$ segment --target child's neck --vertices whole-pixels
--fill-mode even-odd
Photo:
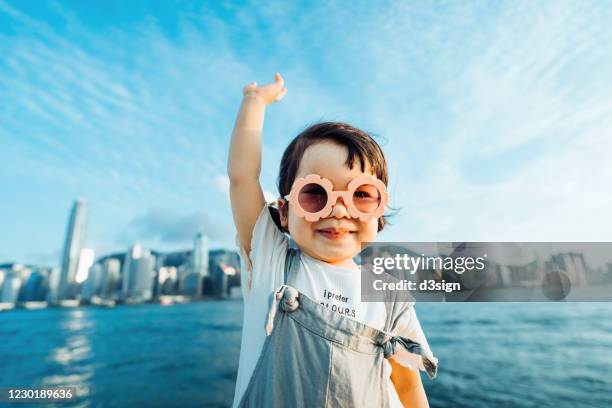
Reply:
[[[349,269],[355,269],[355,270],[359,269],[359,267],[356,263],[353,258],[348,258],[348,259],[333,261],[326,261],[319,259],[322,262],[324,262],[332,266],[344,268]]]
[[[332,266],[341,268],[359,270],[360,266],[354,261],[353,257],[338,260],[328,261],[320,258],[310,253],[302,248],[299,249],[306,255],[315,260]]]

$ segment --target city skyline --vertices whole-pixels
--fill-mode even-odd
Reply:
[[[36,309],[49,306],[73,306],[94,304],[114,307],[117,302],[136,303],[158,301],[167,303],[173,301],[160,297],[166,295],[195,299],[202,298],[205,294],[225,297],[231,292],[230,276],[237,275],[240,269],[238,254],[227,250],[209,251],[207,234],[200,232],[194,237],[191,250],[165,254],[134,244],[124,253],[103,254],[96,259],[94,249],[85,247],[87,240],[87,202],[82,198],[76,198],[68,216],[62,256],[59,267],[0,262],[0,311],[20,307]]]
[[[64,245],[59,257],[56,261],[50,260],[46,262],[27,262],[17,259],[0,259],[0,264],[19,264],[30,267],[51,268],[57,267],[62,272],[58,284],[62,286],[62,278],[75,281],[79,267],[79,258],[83,250],[91,252],[93,264],[110,257],[126,253],[135,248],[142,248],[141,243],[137,241],[133,242],[126,248],[103,253],[94,248],[90,248],[87,244],[86,223],[85,215],[86,209],[86,200],[79,196],[73,203],[69,213],[67,225],[65,226]],[[193,262],[199,264],[199,270],[203,271],[203,276],[209,272],[206,265],[208,261],[208,236],[202,232],[197,232],[192,239],[192,247],[201,250],[194,254]],[[160,252],[184,252],[189,245],[183,245],[174,249],[162,251],[156,248],[146,247],[145,251]],[[67,277],[61,278],[65,272]],[[60,293],[65,289],[58,289]],[[216,249],[228,249],[226,248],[212,248]]]
[[[612,9],[598,2],[535,3],[531,2],[420,4],[354,2],[350,11],[340,4],[269,4],[258,2],[227,4],[108,2],[102,8],[91,4],[0,0],[0,105],[1,185],[5,199],[0,201],[0,261],[54,265],[61,257],[66,216],[75,197],[86,197],[90,220],[87,246],[99,253],[123,252],[135,243],[165,252],[190,247],[198,231],[208,232],[210,248],[235,248],[226,169],[228,142],[245,83],[268,83],[277,71],[284,75],[289,92],[282,102],[269,107],[264,130],[261,183],[268,201],[277,195],[275,184],[281,156],[292,137],[309,124],[320,120],[343,120],[376,135],[388,159],[390,206],[402,209],[380,235],[380,241],[607,241],[612,227],[608,212],[612,199],[604,185],[612,185],[612,166],[607,165],[612,140],[606,135],[612,126],[612,44],[606,40],[612,33]]]
[[[0,310],[9,310],[14,307],[39,308],[49,305],[56,306],[96,305],[115,306],[117,302],[138,303],[155,301],[166,302],[161,296],[174,295],[195,299],[214,294],[224,297],[228,295],[232,286],[240,286],[240,281],[229,282],[232,276],[239,278],[240,262],[237,251],[229,251],[209,251],[207,234],[197,233],[190,250],[163,254],[134,243],[126,252],[102,255],[95,259],[94,250],[85,247],[87,226],[86,201],[79,197],[74,203],[68,218],[61,267],[0,263]],[[436,279],[443,284],[453,285],[461,296],[472,296],[471,292],[460,292],[463,280],[472,285],[479,283],[478,290],[517,288],[527,289],[531,297],[533,287],[541,286],[554,300],[573,285],[577,287],[607,285],[612,281],[612,262],[609,248],[611,243],[427,243],[418,243],[422,254],[408,243],[378,243],[366,246],[358,256],[360,265],[365,260],[366,271],[372,264],[372,257],[384,262],[386,269],[389,261],[393,260],[389,276],[408,268],[408,258],[413,258],[411,266],[417,274],[406,273],[419,284]],[[464,276],[465,255],[482,264]],[[586,261],[589,254],[592,261],[595,253],[606,264],[595,268]],[[462,263],[453,275],[454,257]],[[587,300],[596,293],[590,291],[586,298],[573,295],[576,299]],[[432,249],[441,253],[432,258]],[[601,287],[598,296],[608,289]],[[426,263],[425,259],[434,259],[432,264]],[[524,292],[516,299],[524,299]]]

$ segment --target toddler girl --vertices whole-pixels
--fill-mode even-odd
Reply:
[[[241,280],[244,303],[244,318],[238,374],[233,406],[328,406],[399,406],[428,407],[427,401],[418,370],[424,370],[433,379],[437,369],[437,360],[432,354],[411,303],[361,302],[361,271],[353,258],[361,251],[361,242],[372,242],[385,225],[384,208],[387,201],[387,165],[382,150],[368,134],[347,124],[331,122],[319,123],[309,127],[292,140],[282,158],[278,183],[280,197],[275,204],[267,204],[258,180],[261,166],[261,137],[266,107],[286,95],[283,78],[277,72],[274,83],[258,87],[254,81],[243,88],[243,98],[232,136],[228,164],[231,204],[241,256]],[[292,249],[287,234],[291,236],[296,249]]]

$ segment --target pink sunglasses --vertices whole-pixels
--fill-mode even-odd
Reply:
[[[389,195],[383,182],[372,176],[364,176],[353,179],[349,184],[347,190],[341,191],[334,191],[332,182],[315,174],[310,174],[304,177],[296,179],[292,186],[290,194],[282,197],[289,201],[292,210],[297,216],[305,218],[308,222],[314,222],[331,214],[333,206],[337,201],[338,197],[342,197],[348,212],[354,218],[359,218],[362,222],[382,216]]]

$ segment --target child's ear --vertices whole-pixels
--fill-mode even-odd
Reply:
[[[286,229],[288,228],[288,219],[287,215],[288,209],[288,202],[285,200],[281,198],[280,197],[277,201],[277,206],[279,210],[279,211],[281,226]]]

